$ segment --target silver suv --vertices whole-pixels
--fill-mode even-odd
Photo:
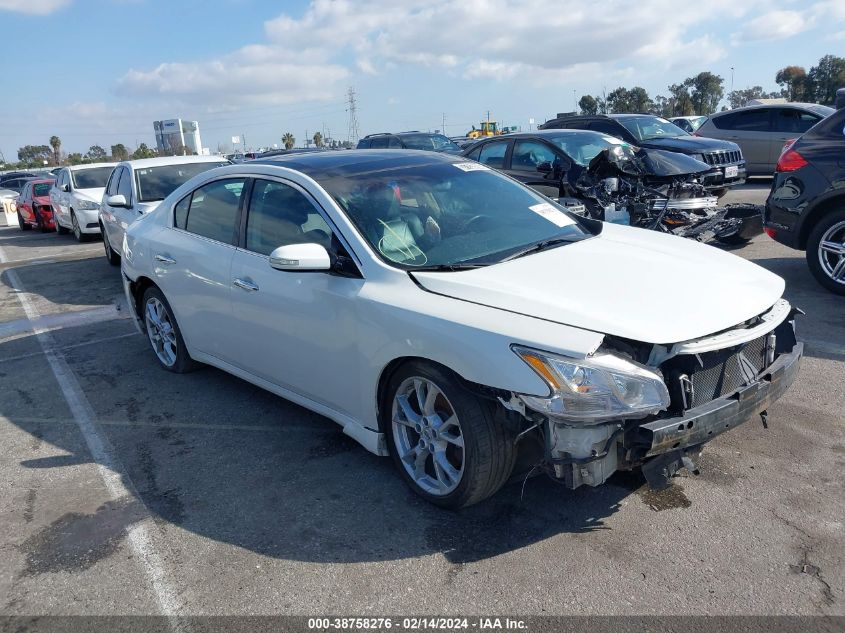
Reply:
[[[748,106],[714,114],[696,130],[695,135],[732,141],[741,147],[743,156],[747,162],[747,171],[749,175],[769,175],[773,173],[785,141],[797,138],[822,119],[834,112],[833,108],[821,105],[797,102]]]

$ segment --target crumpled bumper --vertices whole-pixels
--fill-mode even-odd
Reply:
[[[797,342],[791,351],[780,355],[757,381],[741,388],[729,396],[717,399],[695,408],[685,411],[683,415],[661,419],[640,425],[637,430],[635,444],[648,447],[644,457],[649,457],[702,444],[762,413],[785,392],[794,381],[798,373],[803,352],[803,343]]]

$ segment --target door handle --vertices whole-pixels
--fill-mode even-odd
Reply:
[[[233,279],[233,284],[238,287],[248,292],[254,292],[259,290],[259,286],[251,282],[251,281],[239,278]]]
[[[154,259],[158,262],[168,265],[176,263],[176,260],[168,256],[160,254],[155,254]]]

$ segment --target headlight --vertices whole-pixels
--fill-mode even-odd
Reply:
[[[79,200],[77,203],[78,208],[81,210],[94,210],[99,209],[100,204],[92,201],[83,200]]]
[[[551,388],[551,397],[519,396],[528,407],[553,417],[588,423],[610,419],[643,417],[666,409],[670,402],[668,390],[661,376],[645,366],[609,353],[600,353],[585,359],[574,359],[513,345],[513,351],[534,370]]]
[[[690,157],[696,160],[703,162],[705,162],[703,154],[691,154]]]

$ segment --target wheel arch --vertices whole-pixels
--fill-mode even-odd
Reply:
[[[845,208],[845,190],[838,190],[835,194],[824,199],[812,207],[802,221],[800,226],[798,244],[801,250],[806,250],[808,239],[811,232],[820,219],[827,213],[832,212],[840,208]]]
[[[376,390],[376,409],[378,430],[383,433],[389,431],[386,425],[387,421],[384,414],[389,405],[387,401],[387,389],[393,375],[402,367],[409,363],[416,362],[428,364],[451,374],[463,388],[475,395],[496,403],[499,396],[509,400],[512,394],[504,390],[490,387],[467,380],[460,373],[444,364],[426,357],[409,355],[395,358],[385,365],[378,378]]]
[[[151,278],[141,275],[134,281],[129,281],[130,290],[133,300],[134,305],[132,306],[138,318],[143,318],[141,307],[141,301],[146,290],[151,287],[155,287],[161,290],[161,289]]]

